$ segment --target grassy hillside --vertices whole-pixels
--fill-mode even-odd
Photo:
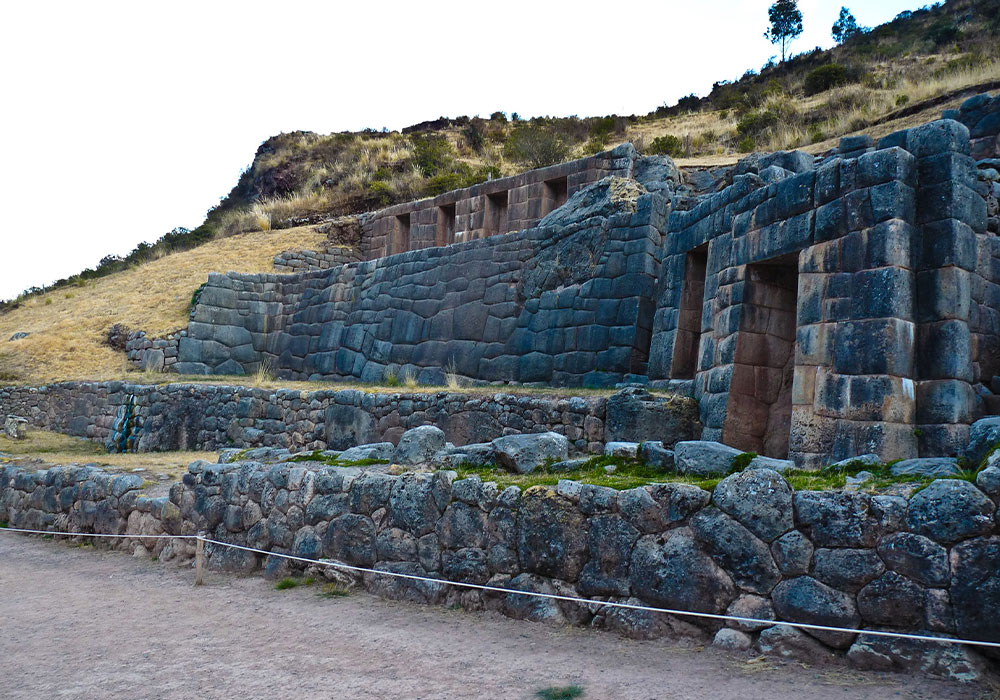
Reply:
[[[942,110],[959,104],[971,93],[1000,90],[1000,0],[953,0],[943,5],[909,13],[828,51],[812,51],[747,74],[737,81],[716,83],[705,97],[690,97],[640,116],[575,117],[522,119],[514,113],[475,117],[443,118],[391,133],[371,131],[323,135],[303,131],[278,135],[261,145],[250,168],[220,205],[208,213],[205,223],[194,231],[174,230],[153,244],[141,244],[126,257],[107,256],[98,267],[0,305],[0,381],[40,382],[58,379],[117,377],[124,373],[124,357],[102,344],[108,327],[117,322],[158,335],[184,326],[192,293],[213,270],[270,271],[272,255],[284,249],[317,247],[323,237],[307,225],[326,216],[369,210],[600,151],[628,140],[645,153],[669,153],[682,166],[706,166],[733,163],[747,151],[799,148],[818,153],[835,146],[841,136],[862,132],[877,136],[939,118]],[[7,338],[19,331],[32,333],[26,339],[7,343]]]
[[[193,293],[214,271],[273,272],[273,255],[288,248],[315,248],[326,238],[309,227],[303,227],[274,232],[253,232],[213,241],[194,249],[173,254],[115,274],[35,296],[22,302],[19,307],[0,314],[0,382],[37,383],[68,379],[120,378],[126,370],[124,354],[113,350],[106,345],[107,331],[116,322],[154,334],[165,334],[186,326]],[[8,340],[16,332],[29,332],[29,337],[12,342]]]

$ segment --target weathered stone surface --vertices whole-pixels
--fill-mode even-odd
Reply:
[[[434,531],[441,512],[438,505],[442,497],[434,491],[440,491],[440,482],[435,480],[435,475],[426,473],[406,473],[397,478],[393,484],[389,500],[389,517],[392,524],[405,530],[418,537]]]
[[[629,458],[633,458],[637,457],[639,449],[639,443],[633,442],[609,442],[605,444],[604,454],[608,456]]]
[[[737,628],[746,632],[756,632],[771,626],[769,621],[775,621],[775,614],[773,606],[767,597],[748,594],[743,594],[736,598],[726,611],[727,615],[736,617],[749,618],[760,622],[745,621],[731,622]]]
[[[434,426],[427,425],[411,429],[403,433],[397,446],[393,458],[396,463],[407,465],[428,464],[437,453],[444,448],[446,441],[444,431]]]
[[[633,594],[647,601],[670,608],[700,612],[719,613],[725,610],[735,597],[736,590],[731,577],[706,554],[698,549],[690,529],[680,528],[661,535],[648,535],[639,539],[633,551],[630,568]]]
[[[373,521],[366,516],[354,514],[346,514],[331,521],[323,538],[323,551],[327,557],[353,565],[372,566],[376,560],[376,531]]]
[[[895,476],[923,476],[940,477],[953,476],[961,472],[956,458],[921,458],[904,460],[893,464],[889,471]]]
[[[375,420],[371,414],[359,407],[337,404],[333,404],[326,409],[324,420],[326,435],[326,444],[329,449],[344,450],[359,445],[373,443],[377,437]]]
[[[756,535],[767,542],[771,542],[794,527],[792,489],[778,473],[769,469],[749,469],[725,478],[717,485],[712,495],[713,501],[718,508],[732,516]]]
[[[873,514],[871,498],[863,494],[826,491],[818,492],[805,491],[794,494],[793,499],[796,520],[798,524],[808,529],[814,543],[820,546],[870,547],[876,543],[879,533],[878,523]]]
[[[502,603],[502,610],[505,615],[516,619],[561,624],[565,624],[566,620],[557,602],[553,599],[511,593],[504,596]],[[555,595],[555,590],[550,582],[543,577],[532,574],[520,574],[509,581],[505,587],[514,590]]]
[[[771,595],[776,612],[780,619],[801,623],[856,629],[861,620],[852,595],[836,590],[809,576],[802,576],[797,578],[783,581],[776,586]],[[836,648],[848,648],[856,635],[852,633],[806,629],[806,633]]]
[[[639,458],[647,465],[654,467],[663,472],[668,472],[674,470],[674,452],[665,448],[661,442],[657,441],[643,441],[639,447]]]
[[[888,571],[879,578],[873,581],[860,590],[857,597],[858,609],[866,623],[877,625],[888,625],[911,628],[922,626],[926,618],[926,592],[917,584],[894,571]]]
[[[28,419],[15,415],[7,415],[5,419],[4,428],[4,433],[10,440],[21,440],[27,438],[26,430],[28,423]]]
[[[772,544],[771,549],[774,559],[782,574],[786,576],[795,576],[808,573],[812,560],[814,549],[813,545],[807,537],[797,530],[793,530],[779,538]]]
[[[437,525],[437,533],[442,547],[453,549],[458,549],[471,547],[481,548],[486,546],[486,513],[477,507],[460,502],[455,502],[448,506]]]
[[[640,388],[626,388],[608,398],[606,411],[605,440],[610,441],[640,442],[644,440],[657,440],[668,446],[680,441],[697,439],[701,433],[697,403],[691,398],[677,395],[669,396],[658,396]]]
[[[364,577],[365,587],[374,594],[386,598],[428,604],[436,604],[442,600],[447,589],[445,584],[429,581],[416,580],[376,574],[366,573]],[[374,567],[378,570],[406,574],[411,576],[428,577],[433,578],[433,574],[422,568],[419,564],[411,562],[388,562],[379,564]]]
[[[938,587],[947,585],[950,579],[950,570],[947,549],[924,536],[906,532],[890,534],[878,542],[877,552],[889,568],[926,586]]]
[[[1000,499],[1000,467],[996,466],[990,466],[980,471],[976,477],[976,484],[978,488],[995,500]]]
[[[552,432],[545,433],[513,435],[502,437],[492,441],[499,464],[510,471],[523,474],[531,472],[546,460],[557,461],[565,460],[568,456],[569,443],[565,436]]]
[[[1000,416],[990,416],[974,422],[970,429],[970,441],[965,451],[965,455],[970,464],[977,467],[1000,443]]]
[[[574,504],[545,487],[532,487],[522,495],[519,520],[517,549],[520,561],[528,572],[572,582],[578,578],[586,559],[587,547],[587,521]]]
[[[822,548],[815,550],[813,576],[820,581],[837,589],[853,593],[882,574],[885,568],[876,551],[869,549],[849,549],[845,548],[829,549]]]
[[[689,484],[672,483],[668,484],[655,484],[617,492],[617,508],[625,518],[644,534],[663,531],[671,525],[682,521],[698,511],[708,503],[711,497],[710,493],[698,487]]]
[[[952,479],[939,479],[920,491],[910,499],[907,518],[909,526],[912,531],[942,543],[951,543],[966,538],[989,533],[993,528],[993,517],[997,507],[989,498],[968,481]]]
[[[725,475],[731,471],[733,459],[742,452],[717,442],[711,441],[683,441],[677,443],[674,447],[676,469],[681,473],[707,477]]]
[[[956,631],[959,637],[996,642],[1000,642],[1000,629],[997,625],[995,616],[983,612],[1000,610],[1000,536],[972,538],[955,546],[950,553],[952,576],[950,591],[955,617]],[[1000,660],[1000,654],[984,647],[982,651]]]
[[[367,460],[376,460],[382,462],[389,462],[393,458],[395,451],[395,446],[390,442],[384,442],[361,445],[344,450],[336,458],[341,462],[347,463]]]
[[[768,594],[781,578],[767,545],[734,519],[714,508],[705,508],[691,519],[691,528],[697,540],[712,557],[733,579],[742,589],[756,593]]]
[[[863,670],[882,671],[913,671],[965,682],[978,681],[982,676],[982,663],[963,645],[919,641],[861,634],[847,652],[847,659],[855,666]]]
[[[716,634],[713,640],[713,645],[725,649],[736,651],[742,651],[750,649],[752,644],[752,640],[749,635],[736,629],[728,628],[722,628]]]
[[[774,471],[780,474],[795,468],[795,464],[792,460],[778,459],[759,455],[753,458],[747,466],[747,470],[761,469]]]
[[[599,515],[589,519],[588,546],[589,558],[581,573],[579,585],[580,593],[585,596],[611,595],[628,596],[630,591],[629,566],[632,548],[640,535],[638,530],[618,515]]]
[[[758,646],[763,653],[789,659],[820,661],[830,659],[833,655],[831,651],[814,638],[795,628],[777,625],[762,631],[758,640]]]

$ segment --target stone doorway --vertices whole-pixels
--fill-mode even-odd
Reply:
[[[456,205],[452,204],[438,207],[437,217],[436,242],[437,246],[444,246],[449,245],[455,242]]]
[[[788,454],[792,407],[792,387],[795,358],[797,291],[798,277],[797,254],[746,266],[740,320],[731,381],[728,409],[723,432],[725,442],[738,448],[771,457],[786,458]]]
[[[507,233],[508,204],[508,192],[504,191],[498,193],[487,195],[486,202],[487,203],[485,220],[485,236],[490,236]]]
[[[702,318],[707,265],[707,245],[687,253],[681,300],[679,309],[677,333],[674,345],[674,353],[670,375],[672,379],[694,379],[697,367],[702,326]]]
[[[391,244],[391,254],[406,252],[410,249],[410,231],[411,227],[410,214],[404,214],[402,215],[397,215],[393,232],[393,236]]]

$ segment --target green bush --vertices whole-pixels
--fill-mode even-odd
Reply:
[[[673,157],[680,157],[683,153],[683,145],[681,139],[673,135],[669,134],[654,138],[646,150],[651,154],[658,154],[667,155]]]
[[[814,69],[807,74],[804,84],[804,88],[807,95],[814,95],[820,93],[847,82],[847,72],[844,66],[836,63],[832,63]]]
[[[778,113],[770,109],[758,112],[751,112],[743,116],[737,123],[737,130],[740,136],[756,138],[757,136],[778,123],[779,119]]]
[[[451,144],[445,136],[440,134],[423,134],[411,136],[414,147],[413,161],[425,177],[432,177],[449,169],[454,160],[454,150]]]
[[[369,201],[380,207],[388,206],[392,199],[392,190],[389,183],[381,180],[374,180],[368,184],[367,192]]]
[[[517,128],[512,132],[504,147],[504,155],[510,160],[526,164],[533,168],[543,167],[565,161],[569,153],[569,149],[559,136],[550,130],[538,126],[524,125]]]

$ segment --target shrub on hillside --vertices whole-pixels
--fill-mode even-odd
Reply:
[[[836,63],[826,65],[816,68],[809,72],[805,79],[804,88],[807,95],[814,95],[828,90],[832,88],[846,83],[848,79],[846,70],[844,66]]]
[[[770,109],[748,113],[741,118],[737,124],[737,130],[740,136],[754,139],[768,129],[774,126],[778,123],[779,119],[778,113]]]
[[[106,342],[108,346],[117,351],[125,352],[128,336],[131,330],[128,326],[122,323],[115,323],[108,329],[106,337]]]
[[[454,150],[451,144],[443,134],[422,134],[411,136],[414,147],[413,161],[425,177],[432,177],[448,169],[454,159]]]
[[[533,168],[543,167],[562,162],[568,157],[569,149],[558,135],[549,130],[539,126],[525,125],[517,128],[512,132],[504,147],[504,155],[509,159],[517,162],[526,164]]]
[[[955,41],[961,36],[961,30],[949,19],[941,19],[930,26],[925,34],[925,38],[937,46]]]
[[[654,139],[646,149],[648,153],[666,155],[673,157],[680,157],[683,153],[683,145],[681,139],[674,135],[668,134]]]

